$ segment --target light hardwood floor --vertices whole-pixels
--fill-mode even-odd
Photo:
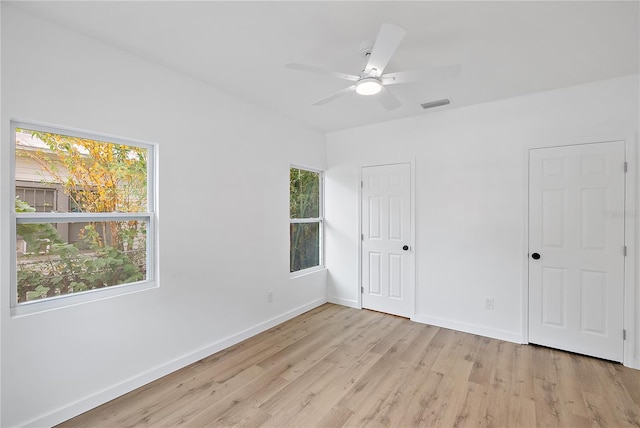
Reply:
[[[545,348],[515,344],[421,324],[390,315],[326,304],[272,329],[191,365],[64,423],[60,427],[120,427],[139,426],[162,427],[184,426],[197,427],[237,426],[301,427],[373,426],[378,427],[531,427],[535,426],[600,427],[640,427],[640,372],[614,363]]]

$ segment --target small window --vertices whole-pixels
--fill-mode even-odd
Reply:
[[[323,211],[322,207],[323,187],[322,172],[292,167],[290,171],[290,272],[295,272],[316,267],[322,266],[323,262],[322,252],[323,224]]]
[[[87,294],[112,287],[137,284],[149,284],[153,278],[154,254],[154,214],[153,146],[117,139],[35,125],[12,122],[12,134],[15,151],[14,172],[14,230],[15,241],[12,307],[18,307],[33,303],[48,301],[65,296]]]
[[[16,186],[16,197],[27,203],[37,212],[47,212],[56,211],[57,191],[55,188],[49,188],[27,187]]]

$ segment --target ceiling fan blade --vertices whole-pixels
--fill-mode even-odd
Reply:
[[[309,65],[294,63],[289,63],[285,64],[286,68],[318,74],[331,76],[350,81],[355,81],[359,80],[359,76],[352,75],[344,73],[333,71],[318,67]]]
[[[384,23],[381,27],[365,68],[365,73],[369,74],[376,69],[372,76],[375,77],[379,77],[388,63],[392,56],[407,32],[402,28],[395,25]]]
[[[381,80],[384,85],[407,83],[423,81],[453,79],[457,78],[460,74],[462,66],[458,64],[452,65],[432,67],[426,70],[416,71],[409,71],[390,73],[382,75]]]
[[[329,96],[321,99],[313,103],[313,105],[322,105],[327,103],[347,94],[355,91],[356,85],[352,85],[348,87],[337,92],[336,92]]]
[[[390,92],[383,86],[381,88],[381,92],[378,94],[376,96],[381,104],[388,110],[392,110],[397,108],[401,106],[401,102]]]

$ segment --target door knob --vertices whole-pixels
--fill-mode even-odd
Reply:
[[[409,246],[407,245],[405,245],[401,248],[405,251],[407,251],[409,248]]]
[[[541,257],[539,253],[534,253],[536,252],[532,253],[531,257],[533,258],[531,259],[537,260],[541,258],[539,257]]]

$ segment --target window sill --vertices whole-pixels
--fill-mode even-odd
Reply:
[[[11,317],[16,318],[36,314],[83,304],[142,291],[158,287],[157,281],[143,281],[135,283],[118,285],[105,288],[77,293],[40,300],[27,302],[11,307],[10,312]]]
[[[323,264],[323,266],[317,266],[298,271],[290,273],[290,279],[293,279],[309,275],[318,272],[326,270],[326,268]]]

